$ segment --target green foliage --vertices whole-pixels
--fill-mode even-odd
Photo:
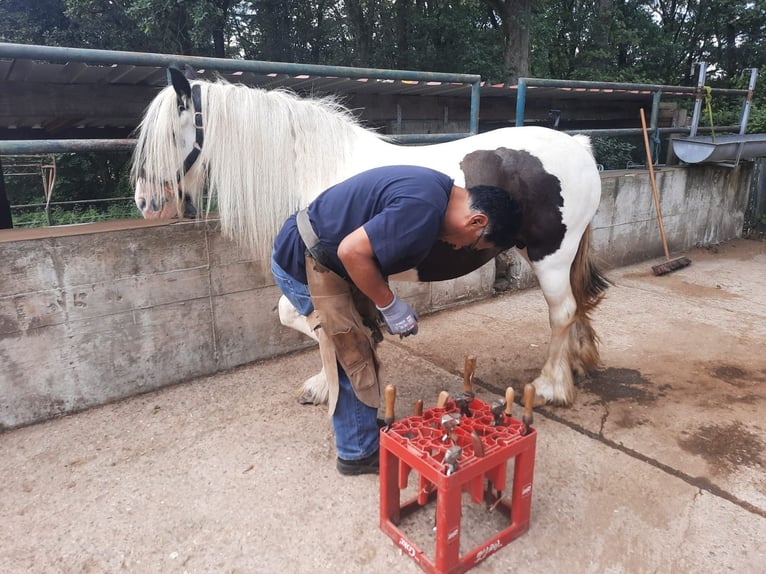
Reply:
[[[130,154],[126,152],[95,152],[93,153],[76,153],[60,154],[55,156],[56,174],[53,190],[54,201],[78,200],[112,197],[132,197],[133,193],[129,182],[129,168]],[[39,178],[34,176],[34,168],[29,168],[30,176],[18,177],[6,177],[6,191],[10,202],[15,205],[27,204],[44,202],[44,192],[42,171]]]
[[[66,6],[65,0],[35,0],[34,9],[30,9],[31,4],[29,0],[3,0],[0,4],[0,41],[6,42],[51,45],[62,45],[72,42],[73,38],[70,31],[70,23],[64,13]]]
[[[67,225],[89,223],[100,221],[119,219],[133,219],[138,218],[142,216],[131,199],[120,203],[111,204],[105,208],[101,208],[85,204],[77,204],[73,206],[53,206],[50,211],[52,225]],[[14,213],[13,218],[14,227],[20,228],[25,227],[44,227],[48,225],[44,209],[39,208],[32,210],[26,210]]]
[[[601,165],[607,170],[625,169],[635,162],[634,155],[637,149],[635,145],[630,142],[620,138],[609,138],[593,137],[591,142],[596,160]]]
[[[0,41],[36,44],[241,58],[258,60],[479,74],[491,83],[513,79],[512,67],[522,60],[531,77],[691,85],[696,84],[695,62],[708,62],[709,82],[718,87],[747,87],[747,78],[739,75],[744,67],[766,68],[766,0],[742,2],[738,0],[658,2],[654,0],[426,0],[34,0],[1,0],[0,5]],[[90,154],[66,154],[59,157],[54,200],[70,200],[131,195],[126,174],[128,155]],[[637,160],[635,146],[626,140],[594,139],[598,160],[608,168],[621,168]],[[32,178],[7,180],[12,204],[41,202],[43,186]],[[715,125],[738,124],[741,116],[741,99],[716,97],[712,103]],[[756,90],[747,131],[766,133],[766,99]],[[508,48],[524,32],[528,32],[529,53],[514,53],[515,62],[510,62]],[[527,7],[532,11],[529,20],[518,17]],[[709,125],[704,113],[700,125]]]
[[[270,61],[475,73],[493,82],[507,77],[505,49],[524,29],[529,33],[529,52],[515,57],[528,58],[529,76],[538,77],[674,84],[694,82],[693,62],[706,61],[719,81],[731,83],[742,68],[766,65],[766,0],[743,2],[739,0],[658,2],[651,0],[538,0],[435,0],[427,2],[416,0],[174,0],[36,0],[31,10],[29,0],[4,0],[0,5],[0,39],[13,42],[243,58]],[[519,5],[529,5],[531,12],[530,22],[516,21]]]
[[[766,98],[760,98],[756,100],[753,100],[749,116],[747,131],[749,133],[766,133]]]

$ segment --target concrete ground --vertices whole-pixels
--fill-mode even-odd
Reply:
[[[650,273],[652,261],[608,272],[615,284],[594,316],[601,339],[604,370],[581,382],[573,408],[537,408],[534,424],[538,434],[530,530],[470,571],[488,573],[640,573],[763,572],[766,545],[766,242],[742,240],[688,253],[692,266],[658,278]],[[240,573],[315,572],[416,573],[422,570],[379,529],[379,497],[377,476],[341,477],[335,470],[331,426],[324,408],[297,406],[296,386],[318,369],[318,352],[311,350],[254,364],[128,400],[0,435],[0,572],[6,574],[36,572]],[[419,335],[381,346],[387,381],[398,385],[397,415],[406,416],[417,398],[432,407],[440,390],[461,391],[464,356],[476,355],[477,397],[489,402],[511,384],[519,390],[542,366],[548,342],[547,309],[538,289],[501,296],[422,318]],[[461,540],[481,531],[499,515],[465,502]],[[432,509],[411,534],[428,541]]]

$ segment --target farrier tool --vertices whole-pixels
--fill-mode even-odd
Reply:
[[[533,410],[535,395],[535,387],[530,383],[525,385],[523,394],[524,408],[524,412],[522,417],[522,421],[524,425],[523,435],[529,434],[531,426],[533,422]]]
[[[387,384],[384,391],[385,409],[385,416],[384,421],[385,425],[385,432],[389,431],[395,418],[395,410],[396,388],[393,384]]]

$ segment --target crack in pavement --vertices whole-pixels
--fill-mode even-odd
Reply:
[[[601,405],[603,406],[604,412],[601,418],[599,431],[598,436],[604,438],[604,430],[607,420],[609,416],[609,409],[605,401],[601,400]]]
[[[602,419],[601,427],[598,433],[591,431],[576,423],[567,420],[557,415],[549,409],[544,407],[538,407],[535,411],[548,419],[563,425],[578,433],[588,437],[637,460],[650,465],[673,477],[677,478],[702,491],[706,491],[739,507],[753,514],[766,518],[766,509],[762,509],[738,497],[714,484],[704,477],[696,477],[674,468],[651,457],[608,438],[603,435],[604,423],[609,414],[605,404],[605,415]],[[462,379],[463,373],[454,371],[441,361],[437,361],[432,357],[427,357],[415,352],[410,348],[397,342],[393,342],[396,346],[408,353],[430,363],[434,366],[447,372],[454,373]],[[473,379],[474,384],[500,396],[504,396],[505,390],[483,381],[478,376]],[[517,397],[517,402],[523,405],[521,397]]]
[[[762,509],[738,497],[714,484],[704,477],[692,476],[622,444],[607,438],[602,434],[591,431],[580,425],[567,420],[542,407],[537,409],[540,414],[553,421],[561,424],[573,430],[635,459],[650,465],[701,490],[705,491],[734,504],[753,514],[766,518],[766,509]],[[474,382],[493,392],[498,391],[490,385],[483,384],[478,379]]]

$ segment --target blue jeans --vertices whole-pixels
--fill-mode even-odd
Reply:
[[[339,390],[338,401],[332,417],[337,455],[343,460],[358,460],[374,454],[379,449],[379,428],[377,424],[377,409],[368,406],[358,399],[342,366],[338,362]],[[311,300],[308,286],[296,280],[286,273],[272,258],[271,268],[276,284],[301,315],[309,315],[314,309]]]

